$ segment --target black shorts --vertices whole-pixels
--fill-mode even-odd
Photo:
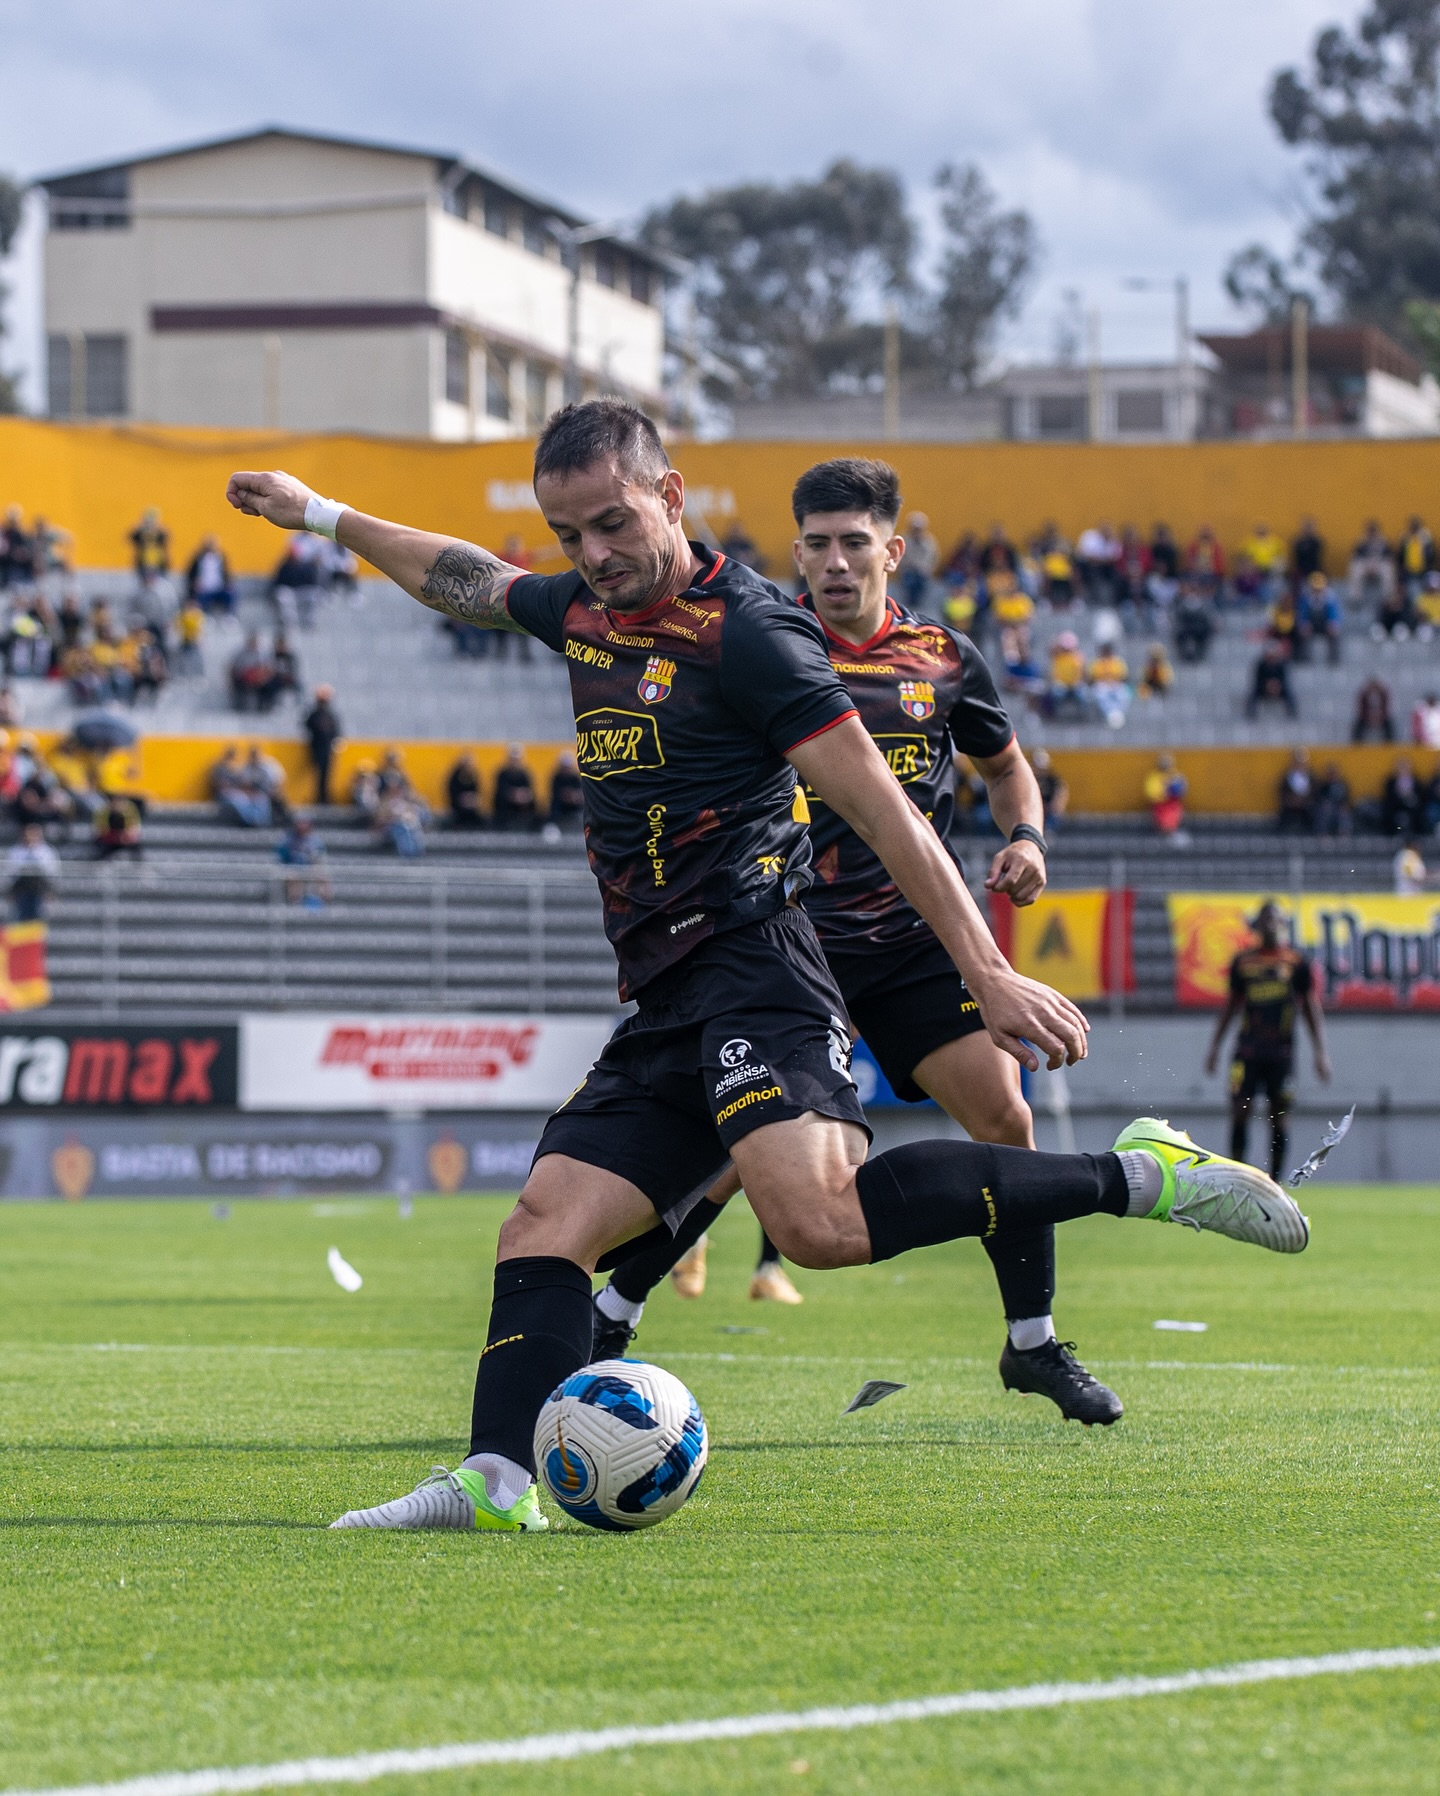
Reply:
[[[1272,1115],[1288,1111],[1293,1100],[1292,1063],[1289,1059],[1245,1059],[1235,1058],[1230,1066],[1230,1091],[1233,1101],[1250,1103],[1258,1093],[1266,1096]]]
[[[920,925],[911,938],[892,943],[828,948],[826,954],[841,991],[855,1033],[863,1039],[898,1097],[910,1103],[925,1102],[928,1096],[912,1079],[914,1068],[937,1048],[985,1028],[979,1009],[950,957],[928,926]]]
[[[842,1000],[805,913],[795,908],[710,938],[641,991],[638,1011],[621,1023],[581,1086],[546,1123],[534,1158],[557,1153],[613,1172],[640,1188],[672,1230],[729,1162],[732,1145],[757,1127],[813,1111],[869,1129],[850,1072],[851,1046]]]

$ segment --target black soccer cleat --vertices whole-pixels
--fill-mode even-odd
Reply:
[[[626,1357],[627,1348],[635,1338],[636,1330],[625,1321],[612,1319],[600,1310],[596,1301],[592,1298],[593,1329],[591,1363]]]
[[[1044,1396],[1056,1404],[1065,1419],[1077,1419],[1087,1426],[1114,1424],[1123,1414],[1123,1404],[1116,1394],[1093,1377],[1074,1355],[1074,1343],[1061,1343],[1053,1339],[1035,1350],[1019,1351],[1008,1338],[998,1366],[1005,1389]]]

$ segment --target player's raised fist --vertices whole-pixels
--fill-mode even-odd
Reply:
[[[307,502],[316,495],[303,482],[283,471],[275,470],[266,472],[244,471],[233,473],[227,485],[226,496],[229,503],[246,515],[262,517],[280,528],[295,530],[303,528]]]

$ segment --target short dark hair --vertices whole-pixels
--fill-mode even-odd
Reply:
[[[643,411],[623,399],[608,397],[566,405],[549,418],[536,444],[533,477],[547,476],[563,480],[612,457],[628,477],[659,479],[670,466],[656,425]]]
[[[890,465],[875,459],[844,457],[812,465],[796,482],[792,495],[792,509],[797,526],[803,526],[804,517],[816,513],[865,512],[881,523],[895,524],[901,509],[899,475]]]

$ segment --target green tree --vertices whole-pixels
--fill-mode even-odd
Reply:
[[[23,206],[23,190],[12,180],[0,173],[0,263],[8,256],[21,221]],[[17,412],[20,408],[15,380],[0,368],[0,414]],[[9,290],[0,283],[0,345],[4,337],[4,306]]]
[[[1372,0],[1353,30],[1328,26],[1315,39],[1308,76],[1290,67],[1275,74],[1268,101],[1271,118],[1286,143],[1308,153],[1308,172],[1317,201],[1301,237],[1302,248],[1345,313],[1408,334],[1406,307],[1410,301],[1440,299],[1440,0]]]
[[[934,180],[941,201],[942,251],[931,333],[935,359],[940,369],[965,388],[973,386],[1002,320],[1017,315],[1039,257],[1038,235],[1032,219],[1022,210],[1003,212],[981,170],[973,164],[962,168],[945,165]]]
[[[1294,284],[1282,260],[1262,244],[1253,243],[1233,256],[1224,275],[1224,285],[1229,296],[1238,307],[1252,315],[1258,324],[1273,326],[1288,322],[1295,298],[1304,298],[1313,306],[1313,299],[1310,293]]]

